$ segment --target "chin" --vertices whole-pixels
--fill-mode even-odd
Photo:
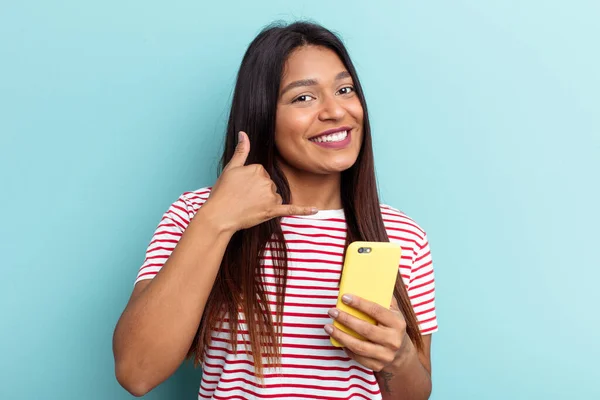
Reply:
[[[354,159],[350,160],[340,160],[336,162],[329,165],[324,166],[323,170],[327,172],[325,173],[337,173],[345,171],[349,169],[355,164],[356,160],[357,159]]]

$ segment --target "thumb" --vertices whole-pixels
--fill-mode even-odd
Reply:
[[[235,149],[234,154],[224,170],[227,170],[232,168],[244,166],[248,156],[250,149],[250,144],[248,136],[244,131],[240,131],[238,135],[238,143]]]

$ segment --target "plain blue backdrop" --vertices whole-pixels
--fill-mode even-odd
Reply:
[[[379,183],[383,200],[409,214],[428,231],[434,257],[440,330],[433,338],[434,399],[599,399],[600,311],[598,246],[600,219],[600,52],[598,48],[600,8],[598,1],[457,1],[451,2],[279,1],[231,2],[108,0],[93,3],[70,0],[3,2],[0,12],[0,233],[1,259],[0,399],[131,399],[114,379],[111,338],[114,326],[127,300],[150,237],[163,212],[181,192],[213,184],[234,80],[244,49],[263,26],[276,19],[311,18],[340,33],[347,44],[364,85],[372,119]],[[201,373],[187,365],[149,395],[148,399],[195,399]]]

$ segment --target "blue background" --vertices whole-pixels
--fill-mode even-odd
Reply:
[[[276,19],[312,18],[343,35],[363,81],[372,117],[379,182],[384,201],[407,212],[428,231],[435,262],[440,330],[433,338],[434,399],[600,399],[599,293],[600,159],[600,53],[598,49],[600,7],[598,1],[471,1],[435,2],[295,1],[293,6],[280,1],[232,2],[109,0],[92,3],[71,0],[3,2],[0,12],[0,213],[1,278],[0,399],[130,399],[114,378],[110,336],[128,298],[147,243],[164,210],[181,192],[213,183],[234,79],[246,46],[264,25]],[[146,399],[195,399],[201,371],[185,366]]]

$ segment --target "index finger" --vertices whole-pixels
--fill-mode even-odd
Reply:
[[[347,305],[360,311],[370,316],[378,322],[379,324],[390,327],[394,326],[397,321],[397,315],[389,309],[384,307],[379,304],[351,294],[344,294],[342,297],[342,301]]]
[[[300,215],[313,215],[317,213],[318,209],[314,207],[297,206],[290,204],[286,204],[284,205],[279,205],[273,208],[269,216],[272,218],[289,216]]]

